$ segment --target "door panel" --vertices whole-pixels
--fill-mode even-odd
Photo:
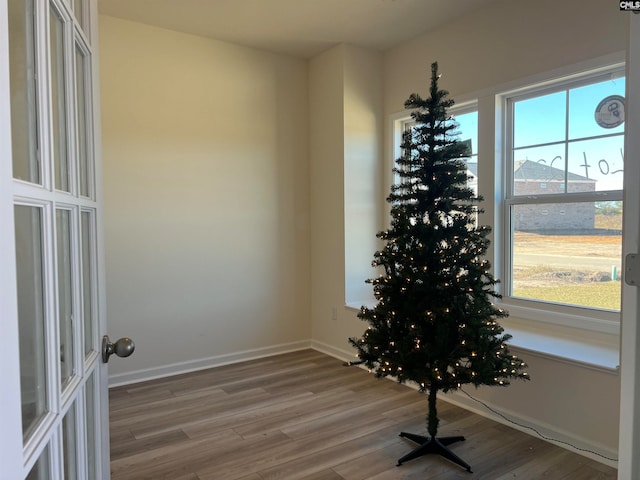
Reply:
[[[48,385],[46,379],[47,364],[46,359],[46,324],[45,319],[43,241],[43,208],[31,205],[15,205],[15,240],[16,248],[18,316],[20,359],[21,399],[22,410],[21,414],[23,435],[26,443],[31,437],[37,426],[44,418],[49,409],[47,398]]]
[[[55,188],[69,193],[71,186],[70,171],[70,164],[68,142],[69,135],[68,124],[68,105],[67,92],[68,64],[67,53],[69,49],[67,43],[67,32],[70,22],[66,22],[55,6],[54,2],[50,2],[49,17],[50,40],[49,45],[50,53],[49,57],[50,64],[51,94],[51,125],[55,180]]]
[[[78,477],[78,437],[77,433],[79,429],[76,423],[76,409],[74,403],[64,417],[62,422],[63,466],[64,476],[65,480],[76,480]]]
[[[87,26],[96,22],[96,0],[0,0],[0,96],[12,110],[0,112],[0,228],[15,235],[0,239],[0,303],[4,341],[12,345],[4,352],[8,357],[0,367],[4,385],[0,392],[0,419],[3,426],[3,447],[0,451],[1,476],[12,480],[109,479],[107,373],[98,351],[99,337],[105,326],[103,299],[103,262],[101,258],[101,198],[96,175],[99,170],[97,151],[97,90],[92,83],[96,69],[95,39],[88,37]]]
[[[91,210],[82,210],[80,215],[81,253],[81,274],[82,296],[82,307],[83,329],[84,333],[83,340],[83,350],[85,359],[90,360],[92,354],[97,350],[95,340],[95,326],[96,322],[95,303],[95,261],[96,257],[95,252],[95,213]]]
[[[80,445],[84,449],[83,456],[86,460],[87,479],[101,478],[105,479],[105,476],[101,477],[98,463],[99,454],[98,450],[99,440],[97,433],[99,430],[96,422],[99,422],[100,416],[96,414],[97,399],[96,392],[97,385],[96,378],[96,371],[90,375],[85,384],[84,410],[85,442]],[[108,456],[104,461],[106,470],[109,470]]]
[[[11,23],[9,48],[11,97],[11,120],[12,130],[11,144],[13,152],[13,175],[17,179],[39,184],[41,180],[41,171],[38,157],[37,122],[38,103],[36,83],[35,79],[38,72],[36,62],[35,29],[35,15],[34,0],[8,0],[8,5],[3,6],[3,13],[8,13]]]
[[[75,343],[74,338],[73,313],[73,292],[74,288],[72,275],[73,267],[72,237],[73,233],[71,228],[72,216],[72,210],[57,207],[56,212],[57,277],[58,296],[59,353],[61,387],[64,392],[76,373],[74,358]]]
[[[91,82],[90,71],[88,67],[89,56],[87,50],[80,38],[76,38],[75,47],[75,61],[76,75],[75,82],[76,86],[75,93],[77,122],[76,137],[76,153],[79,172],[79,191],[81,196],[93,198],[93,186],[92,171],[89,159],[91,158],[90,152],[91,146],[87,126],[90,115],[88,96],[90,93],[88,86]]]
[[[28,474],[27,480],[48,480],[51,476],[51,458],[48,445],[42,452]]]

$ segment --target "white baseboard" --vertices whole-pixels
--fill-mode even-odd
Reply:
[[[109,375],[109,388],[152,380],[216,367],[236,363],[312,348],[310,340],[302,341],[237,352],[233,353],[172,364],[148,369],[144,369],[126,373]]]
[[[355,355],[355,350],[346,350],[340,349],[328,344],[314,340],[311,340],[310,344],[310,348],[338,359],[346,362],[351,361],[357,360],[357,357]]]

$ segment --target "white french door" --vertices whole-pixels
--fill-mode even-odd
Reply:
[[[0,217],[0,321],[2,326],[3,360],[0,364],[0,422],[3,431],[0,443],[0,477],[10,480],[109,479],[106,365],[100,355],[100,338],[106,327],[104,311],[99,143],[97,72],[97,12],[95,0],[0,0]]]

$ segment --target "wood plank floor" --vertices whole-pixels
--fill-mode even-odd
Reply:
[[[437,456],[430,455],[396,466],[396,460],[414,448],[411,442],[398,436],[400,430],[421,434],[425,432],[426,397],[409,388],[387,380],[379,380],[358,367],[346,368],[336,359],[312,350],[298,352],[112,389],[110,393],[111,465],[113,480],[318,480],[481,479],[492,480],[523,479],[584,480],[617,478],[614,469],[444,402],[439,402],[440,432],[443,436],[465,435],[466,441],[452,445],[451,449],[472,466],[473,474]]]

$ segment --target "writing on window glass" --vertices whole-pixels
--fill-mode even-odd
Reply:
[[[582,173],[586,179],[598,179],[593,176],[594,169],[597,168],[596,172],[603,176],[619,174],[623,174],[625,169],[621,168],[624,163],[624,153],[622,149],[620,149],[620,165],[616,162],[611,162],[604,158],[602,158],[594,164],[588,160],[587,152],[582,152],[583,162],[577,166],[584,168]],[[563,168],[565,163],[562,156],[557,155],[549,162],[543,158],[537,160],[537,163],[543,164],[558,169],[559,167]],[[563,177],[555,178],[558,175],[554,175],[548,180],[558,179],[559,181]]]

